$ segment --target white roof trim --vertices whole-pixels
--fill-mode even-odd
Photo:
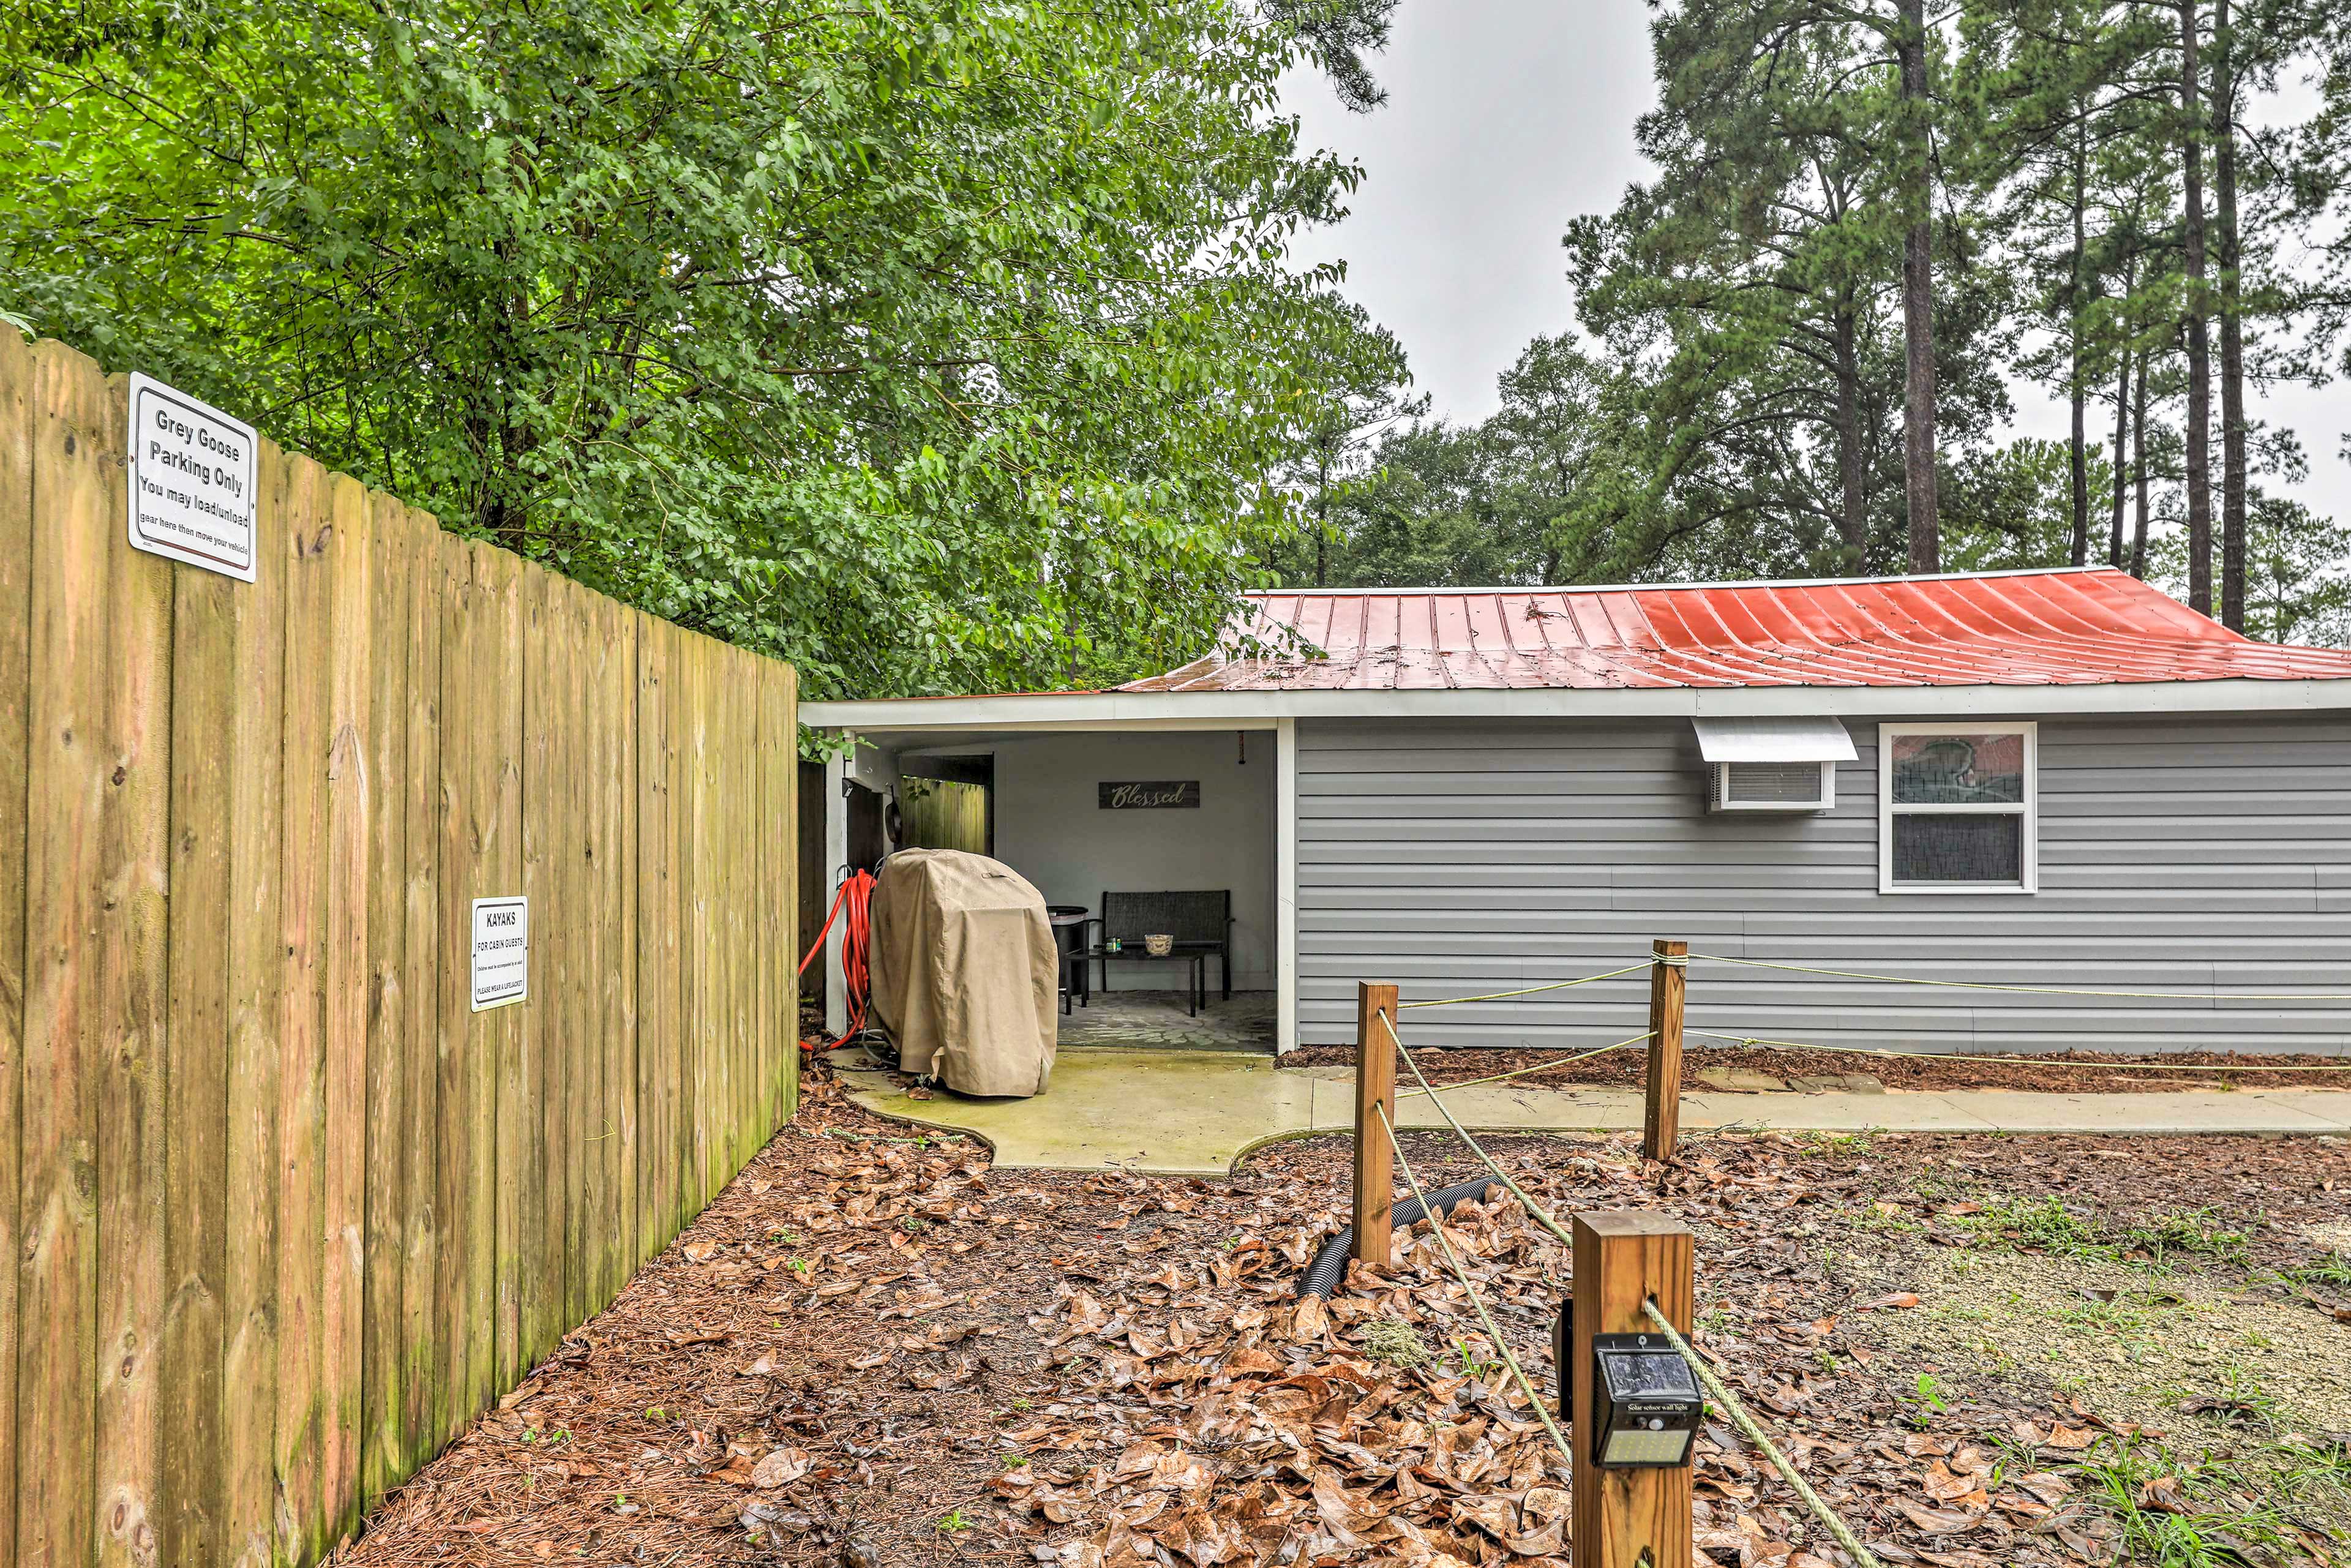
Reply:
[[[1843,723],[1825,716],[1698,716],[1692,720],[1703,758],[1709,763],[1760,762],[1827,762],[1857,760],[1857,751]]]
[[[1301,596],[1395,598],[1520,595],[1538,596],[1635,592],[1886,585],[1901,583],[2119,572],[2117,567],[2089,565],[1874,576],[1755,580],[1656,580],[1635,583],[1425,587],[1333,588],[1291,587],[1248,591],[1246,597],[1261,600]]]
[[[1215,729],[1271,727],[1280,719],[1441,719],[1754,716],[1910,717],[2351,710],[2351,679],[2274,680],[2234,678],[2212,681],[1949,686],[1803,686],[1383,690],[1055,694],[804,703],[799,720],[814,727],[872,733],[960,729]]]

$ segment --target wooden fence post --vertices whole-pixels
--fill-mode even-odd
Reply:
[[[1380,1120],[1382,1112],[1394,1126],[1396,1042],[1379,1020],[1383,1013],[1390,1026],[1396,1020],[1397,987],[1358,983],[1358,1051],[1354,1133],[1353,1258],[1381,1268],[1390,1263],[1394,1151]]]
[[[1644,1154],[1650,1160],[1669,1161],[1674,1157],[1678,1136],[1679,1098],[1687,972],[1687,942],[1657,938],[1653,944],[1653,964],[1648,1028]]]
[[[1685,1336],[1692,1322],[1693,1238],[1687,1227],[1664,1216],[1640,1211],[1604,1211],[1573,1217],[1573,1313],[1566,1380],[1572,1435],[1571,1561],[1580,1568],[1693,1568],[1691,1470],[1687,1468],[1600,1469],[1594,1464],[1593,1440],[1599,1431],[1592,1337],[1595,1334],[1656,1333],[1642,1306],[1650,1298]]]

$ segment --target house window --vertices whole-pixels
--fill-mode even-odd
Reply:
[[[2037,882],[2036,732],[2032,723],[1936,725],[1903,724],[1880,726],[1881,892],[2033,892]]]

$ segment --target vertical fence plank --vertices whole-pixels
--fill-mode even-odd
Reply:
[[[747,668],[753,695],[750,838],[756,961],[753,965],[754,1059],[758,1139],[763,1144],[778,1124],[781,1065],[792,1043],[778,1027],[773,1002],[783,980],[772,956],[780,951],[780,930],[776,922],[775,879],[778,872],[777,804],[778,782],[775,754],[778,737],[776,715],[779,687],[769,662],[754,658]]]
[[[687,992],[681,1030],[690,1054],[686,1111],[680,1123],[688,1173],[685,1202],[671,1220],[672,1232],[683,1228],[708,1201],[714,1190],[713,1117],[694,1113],[713,1103],[715,1082],[713,1042],[717,1031],[712,981],[712,900],[716,879],[708,849],[713,807],[709,790],[713,682],[705,640],[690,632],[680,636],[685,699],[681,716],[685,750],[684,826],[677,861],[685,917]]]
[[[710,645],[714,682],[711,691],[715,733],[712,758],[713,832],[710,841],[717,883],[716,911],[712,950],[721,1027],[716,1040],[724,1081],[718,1157],[709,1183],[714,1197],[744,1160],[750,1120],[745,1102],[744,1023],[737,958],[741,916],[740,873],[746,851],[738,817],[743,800],[740,768],[746,750],[741,742],[740,722],[746,694],[736,649],[715,643]]]
[[[643,724],[638,711],[640,616],[612,601],[598,600],[604,672],[600,689],[609,707],[611,751],[599,773],[606,807],[599,817],[604,827],[599,848],[605,864],[611,943],[598,970],[609,995],[604,1033],[611,1111],[616,1136],[608,1146],[607,1166],[614,1197],[612,1231],[603,1273],[602,1301],[611,1301],[641,1254],[638,1083],[639,1016],[638,923],[639,815],[638,758]]]
[[[31,643],[35,437],[34,354],[16,332],[0,330],[0,1568],[16,1568],[16,1553],[17,1441],[16,1391],[19,1332],[15,1261],[20,1255],[19,1192],[26,950],[26,834],[19,821],[27,809],[26,779]]]
[[[518,1012],[511,1080],[502,1079],[500,1110],[501,1294],[512,1293],[516,1344],[501,1363],[499,1384],[505,1385],[509,1366],[518,1372],[535,1364],[548,1323],[547,1197],[550,1185],[560,1190],[560,1177],[547,1168],[556,1153],[548,1143],[546,1115],[549,1091],[547,1052],[558,1027],[551,1014],[560,1004],[549,985],[559,965],[562,915],[556,910],[562,817],[559,740],[564,726],[556,650],[559,590],[554,574],[535,564],[524,563],[517,577],[524,629],[522,666],[523,737],[522,891],[529,898],[529,995]]]
[[[161,1559],[171,1563],[225,1562],[222,1362],[225,1339],[233,931],[238,910],[232,818],[240,779],[234,742],[238,706],[251,697],[237,687],[245,584],[221,574],[191,570],[176,573],[172,635],[171,854],[170,999],[165,1080],[168,1086],[165,1235],[167,1305],[158,1353],[162,1405],[159,1534]]]
[[[603,719],[590,706],[587,590],[558,577],[559,620],[559,674],[563,703],[562,776],[565,781],[556,894],[560,902],[559,960],[554,986],[558,1027],[548,1051],[550,1086],[559,1086],[560,1098],[550,1105],[549,1140],[559,1151],[560,1185],[549,1185],[550,1260],[562,1272],[546,1348],[551,1352],[564,1333],[591,1312],[589,1261],[592,1254],[590,1196],[599,1184],[587,1178],[596,1155],[602,1063],[589,951],[600,912],[591,894],[592,841],[589,819],[596,805],[589,735]]]
[[[440,1059],[443,944],[441,923],[442,774],[440,737],[443,536],[431,516],[410,510],[402,604],[409,674],[404,720],[407,768],[400,800],[405,822],[403,991],[408,1000],[403,1045],[409,1182],[402,1286],[402,1428],[412,1462],[420,1462],[438,1448],[445,1431],[449,1364],[441,1333],[439,1271],[445,1231],[442,1169],[446,1154],[440,1141]]]
[[[531,1159],[526,1132],[535,1118],[532,1087],[527,1076],[521,1009],[509,1004],[476,1016],[476,1033],[489,1097],[478,1106],[480,1125],[489,1131],[489,1144],[477,1154],[478,1178],[495,1189],[493,1247],[488,1260],[494,1330],[489,1356],[476,1364],[476,1375],[485,1374],[469,1409],[486,1409],[499,1389],[511,1387],[523,1373],[520,1309],[527,1245],[538,1227],[531,1218],[542,1201],[543,1162]],[[521,888],[521,790],[523,760],[522,562],[511,553],[477,541],[474,548],[480,661],[470,673],[489,698],[475,709],[491,788],[477,895],[512,894]]]
[[[164,1312],[165,1068],[168,1000],[172,567],[166,559],[117,544],[109,550],[110,630],[105,768],[108,803],[100,1011],[104,1069],[98,1166],[100,1314],[98,1364],[97,1561],[110,1565],[152,1562],[157,1542],[160,1411],[156,1355]],[[107,509],[119,519],[127,508],[128,378],[116,377],[106,387]]]
[[[276,1506],[275,1438],[277,1396],[277,1301],[280,1029],[285,966],[282,940],[283,735],[285,657],[284,606],[288,568],[286,461],[274,444],[264,441],[257,469],[257,580],[234,589],[233,666],[226,679],[235,702],[225,740],[233,785],[229,815],[230,862],[227,1102],[223,1357],[220,1387],[222,1561],[264,1568],[274,1561]]]
[[[494,1198],[475,1165],[475,1147],[487,1132],[476,1124],[480,1053],[469,1004],[467,965],[471,900],[477,893],[489,788],[482,773],[475,702],[493,700],[480,679],[473,549],[465,541],[444,534],[436,543],[442,579],[439,614],[442,633],[439,766],[442,783],[438,951],[442,956],[437,1016],[437,1131],[436,1210],[441,1221],[434,1315],[444,1388],[434,1444],[453,1437],[474,1414],[474,1394],[489,1380],[486,1367],[477,1378],[474,1366],[488,1321],[488,1301],[475,1291],[487,1280],[487,1225],[481,1218]]]
[[[336,548],[327,472],[307,457],[287,458],[281,566],[287,576],[281,923],[286,970],[280,1013],[277,1458],[281,1553],[303,1561],[321,1537],[324,1518],[321,1293],[325,1272],[326,980],[329,785],[333,692],[323,675],[331,656],[330,552]]]
[[[405,507],[381,492],[371,497],[366,641],[369,653],[365,753],[368,793],[364,1177],[360,1505],[371,1506],[410,1467],[404,1424],[404,1298],[411,1164],[421,1153],[410,1146],[407,1052],[410,999],[406,986],[409,677],[411,522]]]
[[[582,1033],[571,1044],[590,1092],[582,1096],[583,1110],[575,1121],[581,1140],[574,1145],[575,1236],[570,1252],[575,1276],[573,1322],[584,1321],[609,1301],[614,1231],[619,1218],[615,1153],[621,1139],[613,1094],[617,1075],[611,1051],[611,1030],[622,1000],[612,972],[618,954],[611,938],[617,910],[611,895],[612,866],[611,762],[617,739],[628,726],[633,704],[615,707],[609,699],[611,639],[603,600],[582,589],[578,594],[580,729],[577,786],[581,797],[579,889],[580,945],[577,955]]]
[[[38,1415],[19,1431],[17,1558],[26,1563],[70,1563],[87,1558],[91,1534],[98,1245],[88,1178],[96,1160],[95,1042],[102,1023],[95,935],[103,918],[100,863],[107,789],[104,750],[108,557],[120,517],[110,512],[103,428],[108,393],[94,364],[57,344],[37,347],[33,490],[43,519],[34,537],[28,797],[41,803],[41,831],[27,834],[27,959],[22,1120],[23,1239],[18,1259],[18,1409]]]
[[[775,753],[780,805],[771,831],[776,834],[771,875],[781,937],[779,956],[787,966],[796,966],[814,934],[800,926],[801,901],[797,891],[800,770],[799,758],[797,671],[790,665],[773,664],[769,672],[780,686],[779,715],[780,736]],[[778,1124],[796,1114],[799,1088],[799,983],[796,970],[788,967],[782,974],[775,1004],[780,1016],[778,1036],[783,1055],[783,1095],[775,1118]]]
[[[679,1166],[675,1156],[674,1099],[679,1025],[678,891],[674,873],[675,747],[670,720],[674,627],[639,617],[639,895],[640,915],[639,1081],[641,1187],[637,1262],[652,1257],[661,1246],[674,1215]]]
[[[325,899],[322,1176],[323,1236],[320,1307],[321,1547],[329,1546],[358,1524],[363,1366],[365,1160],[369,1050],[371,772],[379,764],[369,747],[372,637],[371,511],[366,491],[356,479],[336,475],[329,488],[328,664],[311,674],[329,687],[329,715],[327,773],[327,879]]]

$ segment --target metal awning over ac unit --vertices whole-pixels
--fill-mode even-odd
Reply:
[[[1710,764],[1758,762],[1830,762],[1856,760],[1857,753],[1844,725],[1830,716],[1694,717],[1692,721],[1704,759]]]

